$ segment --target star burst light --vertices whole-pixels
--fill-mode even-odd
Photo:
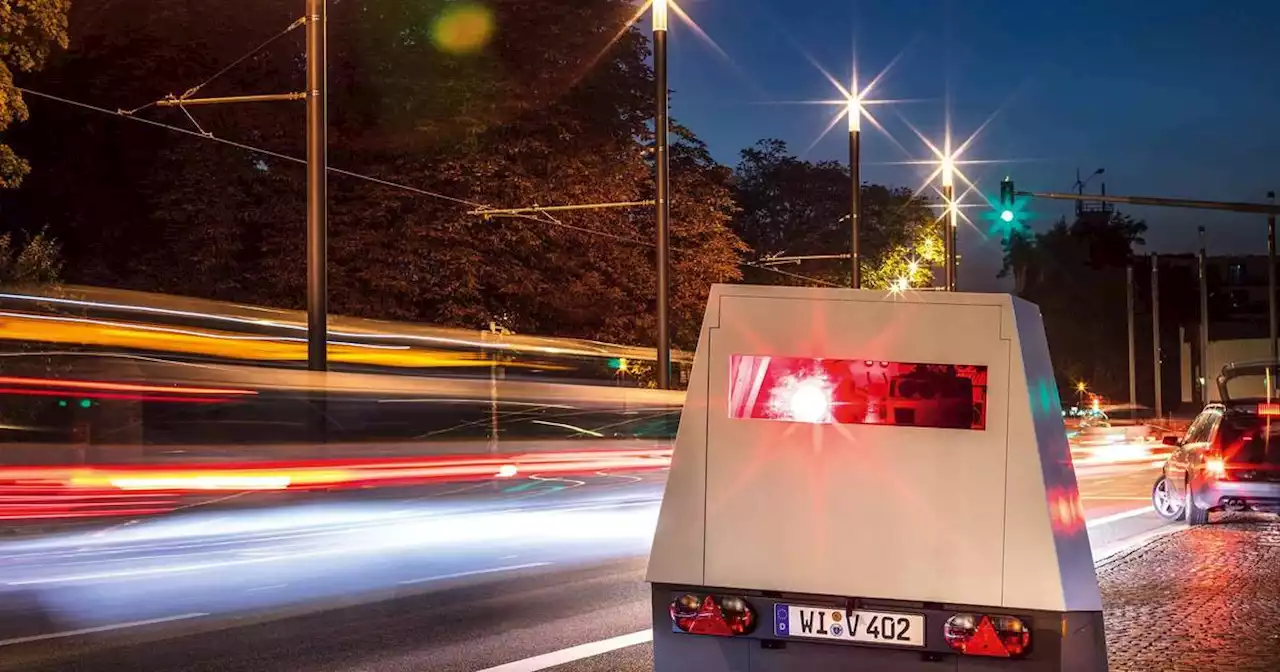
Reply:
[[[904,52],[900,52],[878,73],[864,86],[859,85],[857,58],[853,59],[850,81],[847,85],[843,83],[809,53],[804,51],[805,56],[832,86],[838,92],[839,98],[823,100],[802,101],[802,104],[830,105],[839,109],[805,152],[811,151],[843,120],[847,121],[850,132],[861,132],[864,119],[898,146],[902,151],[907,152],[892,136],[868,108],[872,106],[900,103],[905,101],[877,98],[875,94],[883,79],[901,58]]]
[[[997,161],[964,158],[966,153],[995,117],[995,113],[988,117],[976,130],[957,145],[953,141],[950,116],[948,111],[941,146],[937,145],[907,119],[900,117],[902,121],[925,146],[932,155],[929,159],[903,162],[907,165],[918,165],[931,166],[932,170],[914,193],[918,194],[930,189],[944,199],[942,210],[937,221],[941,222],[954,212],[957,217],[976,229],[972,221],[962,210],[968,207],[983,207],[979,204],[967,205],[963,202],[972,194],[981,193],[976,183],[964,171],[963,166],[998,163]],[[946,202],[944,190],[947,186],[952,188],[952,198]],[[963,188],[957,195],[955,190],[957,178]]]

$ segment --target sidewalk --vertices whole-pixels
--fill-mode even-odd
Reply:
[[[1272,516],[1257,514],[1215,515],[1209,526],[1177,531],[1102,564],[1097,571],[1105,612],[1110,669],[1117,672],[1235,672],[1280,670],[1280,523]]]

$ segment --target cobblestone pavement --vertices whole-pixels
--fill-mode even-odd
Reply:
[[[1170,534],[1129,554],[1112,560],[1097,570],[1105,612],[1110,667],[1114,672],[1249,671],[1280,671],[1280,522],[1273,516],[1259,514],[1215,515],[1211,525]]]

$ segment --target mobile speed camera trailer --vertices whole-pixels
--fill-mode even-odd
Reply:
[[[993,670],[1094,672],[1107,669],[1101,602],[1039,309],[1008,295],[922,292],[888,296],[880,291],[718,285],[711,290],[647,573],[652,586],[655,672]]]

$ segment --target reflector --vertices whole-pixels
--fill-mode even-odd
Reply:
[[[1031,636],[1029,631],[1020,619],[1006,616],[991,616],[972,614],[956,614],[947,621],[944,627],[944,637],[951,648],[966,655],[994,657],[1019,657],[1028,651]]]
[[[689,594],[685,594],[673,600],[669,609],[673,624],[678,629],[685,633],[728,637],[749,633],[754,627],[756,620],[754,611],[744,599],[738,597],[708,595],[704,597]]]

